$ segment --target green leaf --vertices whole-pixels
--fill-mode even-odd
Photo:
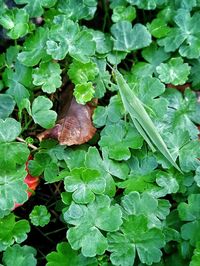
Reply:
[[[66,163],[68,168],[71,170],[75,168],[80,168],[85,166],[85,159],[86,151],[85,151],[81,149],[74,150],[74,149],[67,148],[65,151],[64,156],[60,158],[59,156],[59,159],[63,159]]]
[[[177,90],[172,88],[169,89],[165,91],[164,97],[168,100],[169,104],[169,107],[165,123],[166,123],[169,129],[168,130],[172,132],[175,131],[177,132],[181,130],[182,131],[188,131],[189,134],[192,139],[197,139],[197,136],[199,132],[198,129],[195,124],[199,124],[199,115],[198,106],[199,106],[196,99],[195,93],[188,89],[184,90],[184,95]]]
[[[105,180],[101,175],[101,173],[94,169],[86,168],[75,168],[68,174],[70,175],[66,176],[64,182],[65,186],[65,190],[69,192],[73,192],[72,197],[75,202],[81,204],[86,204],[92,202],[95,198],[95,194],[103,194],[105,190],[106,184]]]
[[[114,165],[112,165],[112,161],[110,160],[106,157],[104,151],[103,154],[103,160],[98,151],[96,147],[90,147],[88,150],[87,154],[85,156],[85,166],[92,169],[96,169],[100,174],[101,172],[101,177],[105,179],[106,185],[104,194],[105,194],[111,197],[115,195],[116,190],[115,185],[115,183],[112,176],[110,175],[112,174],[117,177],[122,176],[128,172],[127,166],[124,166],[123,163],[119,165],[118,163],[113,162]]]
[[[92,82],[85,82],[87,83],[78,84],[75,86],[74,93],[73,93],[75,97],[77,102],[80,104],[84,104],[91,100],[94,96],[95,91],[93,86]]]
[[[130,6],[124,7],[126,6],[117,6],[113,9],[112,20],[115,23],[121,21],[127,21],[132,22],[136,17],[136,11],[135,7],[128,5]]]
[[[58,87],[59,88],[62,84],[61,77],[60,75],[62,71],[61,72],[60,66],[58,63],[50,62],[46,63],[40,63],[40,65],[39,67],[34,69],[32,77],[33,77],[33,84],[37,86],[41,86],[42,90],[45,92],[50,93],[54,93]]]
[[[124,112],[124,110],[122,102],[119,96],[117,95],[116,95],[110,98],[110,100],[109,105],[105,106],[106,107],[100,106],[99,106],[95,109],[93,117],[93,121],[96,127],[101,127],[107,124],[112,123],[118,123],[121,119]]]
[[[113,51],[110,52],[107,56],[107,58],[108,62],[114,65],[117,65],[121,63],[123,59],[124,60],[126,57],[128,52],[118,51],[113,50]]]
[[[196,172],[194,178],[195,182],[196,182],[198,187],[200,187],[200,166],[198,166],[196,170]]]
[[[147,47],[142,50],[142,55],[145,60],[153,66],[155,73],[156,71],[156,67],[162,63],[170,58],[170,53],[167,53],[165,52],[163,47],[158,47],[156,43],[152,43],[151,45]],[[136,65],[135,64],[132,68],[131,72],[134,73]],[[140,61],[139,65],[141,63]]]
[[[35,248],[26,245],[22,246],[16,244],[11,247],[8,247],[4,253],[3,256],[3,262],[5,266],[9,266],[13,265],[24,266],[28,265],[31,266],[36,266],[37,262],[36,258],[35,257],[37,252]]]
[[[136,83],[137,83],[140,78],[148,77],[152,77],[155,67],[152,65],[148,63],[144,62],[138,62],[132,67],[131,71],[126,73],[126,79],[128,83],[131,87],[134,87]],[[149,47],[151,47],[150,45]]]
[[[16,137],[20,134],[21,130],[21,126],[19,122],[12,118],[7,118],[4,120],[0,119],[0,143],[10,142],[16,139]]]
[[[127,124],[123,121],[119,121],[118,124],[108,125],[102,130],[101,134],[101,138],[99,142],[100,147],[106,147],[108,148],[109,156],[111,159],[120,160],[127,160],[129,159],[131,155],[130,148],[134,149],[138,149],[142,147],[143,142],[142,138],[134,127],[129,124]],[[113,135],[113,132],[117,132],[117,134]]]
[[[147,24],[147,27],[153,37],[157,38],[161,38],[166,36],[169,33],[170,29],[167,25],[165,21],[166,20],[164,20],[160,18],[157,18],[153,20],[152,21],[150,24]]]
[[[87,1],[83,0],[60,0],[58,4],[58,10],[62,13],[66,14],[67,18],[69,18],[75,21],[83,19],[87,20],[91,20],[93,17],[95,13],[97,6],[97,1],[95,0],[91,0]]]
[[[111,258],[110,256],[111,262],[115,265],[122,265],[131,266],[134,264],[136,252],[136,250],[141,262],[150,265],[154,262],[159,262],[161,258],[162,254],[160,249],[165,245],[164,236],[160,230],[156,228],[149,229],[147,225],[148,221],[146,217],[142,215],[137,216],[131,215],[124,222],[121,228],[121,232],[112,233],[108,233],[108,242],[109,244],[108,249],[111,253]]]
[[[7,142],[5,143],[1,143],[0,146],[0,168],[6,170],[16,170],[16,166],[22,165],[25,164],[30,152],[29,151],[26,144],[18,142]]]
[[[171,30],[168,35],[164,38],[158,41],[158,45],[164,46],[165,52],[174,51],[178,49],[181,56],[189,58],[198,58],[200,55],[199,27],[198,27],[200,19],[200,14],[196,11],[191,18],[189,11],[186,9],[179,9],[176,14],[174,18],[174,22],[176,23],[177,27],[171,28]]]
[[[50,30],[49,39],[47,42],[47,53],[51,55],[55,60],[61,60],[65,58],[68,53],[75,59],[84,63],[88,63],[90,61],[90,57],[95,54],[95,43],[93,40],[92,35],[87,29],[81,30],[80,29],[77,23],[75,23],[71,20],[67,19],[67,17],[63,15],[55,17],[54,22]]]
[[[22,5],[26,4],[25,6],[25,10],[27,11],[31,18],[32,17],[40,17],[44,12],[44,8],[50,8],[52,7],[56,4],[57,0],[41,0],[43,1],[38,0],[34,1],[34,2],[30,0],[14,0],[16,4]]]
[[[200,263],[200,241],[199,243],[198,241],[197,246],[194,251],[192,258],[192,260],[190,262],[189,266],[198,266]]]
[[[98,255],[102,255],[108,247],[107,240],[101,231],[112,232],[118,230],[122,222],[121,216],[122,216],[120,208],[117,204],[111,206],[111,199],[107,196],[103,195],[101,196],[97,196],[95,200],[91,203],[86,206],[84,205],[78,205],[74,203],[71,204],[67,212],[64,213],[64,220],[68,223],[75,225],[67,230],[67,238],[72,248],[76,250],[81,249],[82,254],[86,257],[93,257],[97,254]]]
[[[198,241],[200,236],[199,232],[200,224],[200,211],[199,207],[200,205],[200,194],[190,194],[188,198],[188,203],[183,202],[179,204],[178,209],[179,216],[182,221],[186,221],[188,223],[183,224],[181,228],[181,235],[184,240],[189,240],[191,244],[191,245],[195,246]]]
[[[138,192],[132,192],[122,198],[122,206],[125,210],[127,215],[144,215],[147,219],[148,217],[148,228],[154,228],[152,227],[162,228],[162,220],[166,219],[166,217],[169,213],[170,211],[169,209],[171,205],[170,205],[169,201],[165,200],[159,200],[155,198],[150,194],[144,192],[141,196]]]
[[[166,1],[164,0],[127,0],[127,2],[129,2],[131,4],[137,5],[138,8],[146,10],[152,10],[156,8],[158,4],[159,5],[160,4],[161,5]]]
[[[96,86],[95,87],[95,97],[99,98],[103,97],[106,91],[106,89],[109,89],[110,87],[110,74],[106,69],[106,60],[104,59],[96,59],[95,61],[97,65],[98,69],[98,73],[100,74],[96,77],[95,82]]]
[[[74,61],[70,64],[68,72],[69,77],[75,85],[88,82],[89,81],[93,81],[98,73],[98,69],[95,63],[94,62],[82,63],[76,60],[72,60]]]
[[[181,85],[185,83],[186,83],[187,80],[190,73],[190,66],[186,63],[184,63],[183,59],[180,57],[176,57],[178,58],[171,58],[168,63],[161,63],[156,69],[156,70],[159,75],[160,80],[165,83],[170,83],[174,85]]]
[[[179,185],[176,179],[170,174],[160,171],[158,171],[156,175],[156,183],[159,184],[157,185],[163,189],[159,189],[156,193],[155,191],[155,196],[158,197],[163,197],[167,195],[168,194],[177,193],[179,189]]]
[[[54,251],[48,254],[47,257],[47,262],[46,266],[72,266],[76,265],[83,266],[97,266],[97,262],[95,258],[87,258],[82,255],[83,254],[78,254],[78,252],[74,250],[70,247],[69,243],[63,242],[62,242],[58,244],[56,248],[57,251]]]
[[[110,34],[104,33],[100,31],[90,29],[90,33],[91,32],[93,36],[93,40],[95,41],[96,45],[96,51],[97,53],[103,55],[101,54],[106,54],[112,50],[113,43],[112,42]],[[96,58],[97,60],[99,59],[97,58]]]
[[[200,167],[200,162],[198,159],[200,156],[200,144],[198,140],[190,141],[189,143],[184,146],[183,147],[180,151],[180,157],[179,157],[181,169],[183,169],[183,171],[187,172],[191,171],[196,170],[199,165]]]
[[[7,34],[10,38],[15,39],[22,37],[28,33],[29,29],[28,20],[29,22],[29,17],[25,10],[23,9],[19,9],[15,8],[15,9],[6,10],[6,12],[1,15],[0,19],[0,23],[4,28],[8,30]]]
[[[39,96],[33,101],[32,108],[32,116],[34,120],[34,122],[45,128],[50,128],[54,126],[57,116],[56,112],[49,109],[53,106],[52,101],[47,98],[43,96]]]
[[[31,221],[32,224],[36,226],[40,226],[43,227],[49,223],[50,219],[51,216],[46,207],[47,206],[41,205],[38,205],[34,206],[34,207],[29,215],[29,217]]]
[[[198,6],[198,4],[199,6],[198,1],[194,0],[186,1],[188,0],[176,0],[175,3],[175,4],[178,10],[178,8],[181,8],[191,10],[192,8]]]
[[[17,203],[21,204],[28,200],[28,196],[26,192],[27,188],[27,186],[24,182],[25,176],[26,178],[27,173],[24,168],[25,167],[22,167],[16,170],[2,170],[0,174],[0,196],[1,194],[0,201],[0,209],[3,210],[12,210],[14,207],[15,203]]]
[[[199,90],[200,84],[200,76],[197,74],[199,73],[200,61],[198,60],[193,60],[191,63],[190,79],[190,80],[192,83],[192,88],[198,90]]]
[[[38,64],[41,60],[46,61],[50,58],[49,57],[46,52],[46,44],[48,33],[48,29],[42,28],[44,27],[39,27],[35,33],[34,35],[30,35],[26,40],[23,46],[23,50],[18,55],[18,60],[23,64],[27,66],[34,66]]]
[[[47,152],[43,151],[36,153],[34,157],[34,160],[29,161],[28,166],[29,171],[32,176],[39,176],[43,174],[44,174],[44,178],[47,183],[52,183],[60,180],[58,175],[59,171],[59,166],[57,162],[58,161],[53,160],[53,158]]]
[[[17,57],[17,56],[19,52],[20,46],[18,45],[14,45],[16,46],[9,46],[7,50],[6,51],[6,63],[8,67],[12,67],[13,65],[14,62],[15,64]]]
[[[172,157],[165,143],[153,123],[151,119],[146,112],[141,102],[140,101],[133,92],[128,85],[121,74],[116,70],[115,69],[115,73],[117,81],[118,88],[120,92],[124,106],[124,107],[131,117],[132,121],[136,127],[139,132],[154,152],[155,149],[153,145],[153,143],[156,147],[165,157],[174,167],[180,171],[180,169]]]
[[[130,22],[126,21],[119,21],[118,23],[114,24],[111,28],[111,32],[114,38],[114,50],[121,51],[129,52],[133,50],[137,50],[147,46],[151,43],[151,36],[146,27],[141,24],[136,24],[132,29],[132,26]]]
[[[134,83],[134,89],[133,87],[134,92],[138,97],[144,105],[145,108],[146,106],[146,110],[149,114],[151,116],[154,118],[156,117],[161,118],[166,114],[167,110],[168,101],[161,96],[164,92],[165,88],[164,84],[160,82],[161,81],[156,78],[152,77],[144,77],[146,78],[141,78],[136,82],[138,83]]]
[[[27,220],[20,220],[16,222],[15,219],[15,215],[13,214],[11,214],[1,219],[0,220],[1,229],[0,232],[0,251],[6,250],[6,248],[10,246],[15,242],[20,243],[26,240],[27,236],[27,234],[30,230],[30,228],[29,224]]]
[[[19,107],[21,103],[25,98],[29,98],[30,94],[28,89],[27,88],[31,87],[32,83],[31,81],[32,79],[32,69],[23,65],[18,61],[16,61],[14,71],[10,69],[9,68],[5,70],[4,75],[4,81],[9,88],[7,91],[8,94],[12,96],[15,100],[18,106]]]
[[[0,119],[5,119],[13,112],[15,105],[15,103],[13,99],[10,95],[2,94],[0,94]]]

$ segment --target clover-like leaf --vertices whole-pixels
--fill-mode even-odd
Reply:
[[[56,249],[57,250],[52,252],[47,255],[47,262],[46,266],[67,266],[65,265],[72,266],[76,265],[83,266],[97,266],[98,263],[97,262],[96,258],[87,258],[82,255],[83,254],[78,254],[78,252],[72,249],[69,243],[63,242],[62,242],[57,245]]]
[[[43,227],[49,223],[50,219],[51,216],[46,207],[47,206],[41,205],[35,205],[33,209],[29,215],[30,219],[32,224],[36,226],[40,226]]]
[[[147,47],[142,50],[142,55],[145,60],[152,66],[154,72],[156,72],[156,67],[162,63],[170,58],[170,53],[165,52],[164,48],[162,47],[156,46],[158,45],[154,42],[149,46]],[[135,69],[137,65],[133,65],[132,69],[131,70],[132,73],[130,74],[134,74],[135,70]],[[151,70],[150,66],[146,65],[143,65],[143,67],[147,67],[148,70],[148,66]],[[140,65],[143,63],[141,62],[137,63]],[[142,73],[137,77],[140,78]],[[143,74],[144,76],[144,73]]]
[[[75,59],[84,63],[89,62],[90,58],[95,52],[95,43],[92,38],[92,34],[86,29],[80,31],[78,24],[68,19],[65,15],[62,15],[55,17],[54,22],[50,30],[49,39],[47,42],[47,53],[51,55],[55,60],[63,60],[68,53]]]
[[[30,94],[28,89],[27,88],[31,87],[32,83],[31,84],[32,76],[32,69],[23,65],[17,60],[14,66],[14,71],[8,68],[5,70],[4,75],[4,81],[9,88],[7,91],[7,93],[13,97],[18,106],[19,107],[23,100],[29,98]]]
[[[56,112],[51,110],[50,110],[53,105],[51,101],[47,98],[43,96],[39,96],[33,101],[32,108],[32,116],[35,122],[36,123],[37,123],[43,127],[46,128],[50,128],[54,126],[57,116]]]
[[[3,254],[3,260],[2,260],[5,266],[9,266],[13,265],[24,266],[28,265],[31,266],[36,266],[37,262],[36,258],[35,257],[37,252],[35,248],[26,245],[22,246],[16,244],[11,247],[8,247],[4,253]]]
[[[98,73],[98,69],[95,63],[91,61],[85,64],[76,60],[73,60],[73,61],[70,65],[68,72],[69,77],[72,81],[74,84],[78,84],[85,83],[89,81],[93,81]]]
[[[2,94],[0,94],[0,119],[5,119],[12,113],[14,109],[15,103],[13,99],[10,95]]]
[[[129,5],[129,6],[117,5],[119,6],[117,6],[113,9],[113,13],[111,19],[112,17],[112,21],[116,23],[116,22],[123,21],[129,21],[129,22],[133,21],[136,17],[136,11],[135,7]]]
[[[200,156],[200,144],[198,140],[191,141],[183,147],[182,148],[180,151],[180,157],[179,157],[181,169],[183,169],[183,171],[188,172],[194,170],[195,170],[200,166],[200,162],[198,159]]]
[[[12,210],[14,207],[16,202],[20,204],[25,202],[28,198],[26,191],[27,190],[27,186],[24,182],[25,176],[26,178],[27,173],[24,168],[25,167],[22,167],[16,170],[2,170],[0,174],[0,209],[3,210]]]
[[[95,97],[99,98],[103,97],[106,91],[106,89],[110,88],[110,80],[111,76],[109,72],[109,71],[106,70],[106,60],[104,59],[96,59],[96,63],[98,68],[98,73],[100,74],[96,77],[95,82],[96,86],[95,87]]]
[[[19,122],[12,118],[7,118],[4,120],[0,119],[0,143],[10,142],[16,139],[16,137],[20,134],[21,130],[21,126]]]
[[[122,206],[125,210],[128,215],[143,215],[148,218],[148,226],[149,228],[156,227],[161,228],[162,226],[162,222],[161,220],[165,219],[169,212],[170,205],[169,201],[157,199],[150,194],[146,193],[145,192],[140,195],[138,192],[132,192],[122,198]]]
[[[60,66],[58,63],[50,62],[46,63],[40,63],[40,66],[37,68],[33,70],[33,84],[37,86],[41,86],[41,87],[43,91],[48,93],[52,93],[56,91],[56,89],[60,87],[62,83],[61,81],[61,77],[60,75],[62,71],[61,72]]]
[[[200,242],[197,242],[197,247],[195,249],[191,260],[189,266],[198,266],[200,263]]]
[[[190,73],[190,66],[186,63],[184,63],[183,59],[180,57],[176,57],[178,58],[171,58],[168,63],[161,63],[156,69],[156,70],[159,75],[160,80],[165,83],[170,83],[174,85],[181,85],[185,83],[186,83],[187,80]]]
[[[100,147],[108,147],[109,157],[116,160],[125,160],[129,159],[131,155],[130,148],[135,149],[141,148],[141,147],[143,143],[143,139],[136,129],[131,125],[129,124],[126,125],[125,122],[119,121],[118,124],[108,125],[107,125],[101,133],[101,138],[99,142]],[[113,131],[114,132],[118,133],[113,135]]]
[[[131,52],[129,51],[140,49],[147,46],[151,43],[151,36],[146,27],[141,24],[136,24],[132,29],[132,26],[130,22],[126,21],[119,21],[111,27],[111,32],[114,38],[114,50],[120,51]]]
[[[102,194],[105,190],[106,184],[105,180],[101,175],[101,173],[94,169],[86,168],[75,168],[68,174],[70,175],[66,176],[64,182],[66,191],[71,192],[73,192],[72,196],[73,200],[77,203],[86,204],[93,201],[95,198],[95,194]]]
[[[1,170],[16,170],[16,166],[25,165],[25,161],[26,162],[30,152],[26,144],[18,142],[7,142],[5,143],[1,143],[0,146],[0,166]]]
[[[75,87],[74,91],[74,95],[76,99],[77,103],[82,104],[84,104],[91,100],[94,96],[95,91],[93,86],[92,83],[93,82],[85,82],[87,83],[77,84]]]
[[[153,20],[152,21],[150,24],[147,24],[147,27],[153,37],[157,38],[161,38],[166,36],[170,31],[170,29],[167,25],[166,21],[160,18],[157,18]]]
[[[200,194],[190,194],[188,198],[188,203],[183,202],[179,204],[178,209],[179,216],[182,221],[186,221],[188,223],[183,224],[181,228],[181,235],[184,240],[189,240],[192,245],[195,246],[195,245],[199,240],[200,235],[199,231],[200,225]]]
[[[27,13],[24,9],[20,9],[14,8],[16,9],[5,10],[7,11],[3,13],[0,18],[0,23],[4,28],[8,30],[7,34],[10,38],[15,39],[22,37],[28,33],[29,29],[28,20],[29,22],[29,17]]]
[[[93,117],[93,121],[96,127],[101,127],[107,124],[108,123],[116,123],[120,121],[124,112],[124,108],[121,100],[119,96],[117,95],[116,95],[110,98],[110,100],[109,105],[105,106],[99,106],[95,109]]]
[[[85,164],[87,167],[95,169],[99,171],[106,180],[108,187],[113,187],[113,180],[112,182],[108,182],[108,180],[111,180],[111,175],[112,175],[121,179],[125,179],[128,175],[129,171],[129,169],[128,165],[124,162],[119,162],[112,160],[108,157],[108,153],[107,149],[103,149],[102,152],[102,159],[101,157],[98,150],[94,147],[90,147],[88,150],[87,154],[85,156]]]
[[[62,13],[66,14],[67,18],[69,18],[75,21],[83,19],[88,20],[92,19],[96,10],[97,6],[97,1],[95,0],[91,0],[87,1],[83,0],[60,0],[58,3],[58,10]]]
[[[91,32],[93,36],[93,40],[95,41],[96,47],[96,52],[101,55],[104,54],[104,55],[110,52],[111,52],[113,44],[111,38],[110,34],[105,33],[97,30],[91,30],[90,28],[90,32]],[[99,58],[95,58],[95,60],[101,59]]]
[[[10,246],[15,242],[20,243],[27,239],[27,234],[30,230],[30,228],[29,224],[27,220],[20,220],[16,222],[15,220],[15,216],[13,213],[6,216],[4,218],[0,219],[0,224],[1,228],[0,233],[0,251],[2,251],[6,249],[6,248]]]
[[[141,78],[137,81],[137,85],[134,86],[134,91],[142,102],[145,104],[147,112],[153,117],[157,117],[161,118],[166,114],[167,110],[168,101],[161,96],[164,92],[165,90],[165,86],[159,80],[159,79],[152,77],[144,77],[146,78]]]
[[[199,108],[199,104],[197,102],[196,98],[195,93],[190,90],[191,89],[186,89],[183,94],[177,90],[175,89],[169,88],[164,95],[165,99],[167,99],[169,103],[168,106],[169,107],[165,122],[168,128],[168,131],[174,132],[178,132],[179,130],[183,131],[188,131],[189,134],[192,139],[197,139],[198,134],[199,132],[197,126],[194,124],[199,124],[200,120],[198,108]]]
[[[163,197],[167,195],[168,194],[176,193],[179,189],[179,185],[176,179],[169,173],[169,174],[165,172],[159,171],[156,174],[156,183],[159,184],[157,185],[163,189],[159,189],[156,191],[152,193],[157,197]]]
[[[189,58],[198,58],[200,54],[199,28],[200,14],[196,11],[191,18],[190,13],[187,9],[180,8],[177,12],[175,17],[174,18],[174,22],[175,22],[177,26],[171,29],[167,36],[162,39],[161,38],[158,42],[159,45],[164,46],[165,51],[168,52],[175,51],[177,48],[181,56]]]
[[[134,151],[134,153],[128,161],[129,166],[131,171],[130,170],[130,175],[123,181],[122,182],[118,182],[118,187],[123,188],[125,188],[125,194],[127,194],[133,191],[142,192],[148,192],[150,193],[156,189],[161,190],[155,185],[156,175],[156,169],[158,165],[158,163],[156,160],[155,156],[151,153],[146,153],[146,151],[142,150],[137,150],[139,151]]]
[[[46,44],[48,32],[48,29],[42,28],[44,27],[39,27],[35,33],[34,35],[30,35],[26,40],[23,46],[23,51],[18,54],[18,58],[21,63],[27,66],[33,66],[37,65],[40,61],[42,58],[44,62],[45,61],[50,58],[49,57],[46,52]]]
[[[163,0],[127,0],[127,2],[130,2],[128,3],[133,4],[137,6],[138,8],[146,10],[152,10],[156,8],[157,6],[158,5],[163,3]]]
[[[86,206],[84,205],[79,205],[72,203],[69,208],[64,214],[64,218],[67,223],[74,225],[67,232],[67,238],[72,248],[76,250],[81,249],[82,254],[86,257],[93,257],[96,255],[100,255],[104,253],[108,246],[107,240],[101,231],[108,232],[113,232],[119,229],[120,225],[123,223],[121,218],[122,214],[119,205],[111,205],[111,201],[109,197],[104,195],[96,196],[96,200]]]
[[[116,162],[114,162],[106,157],[104,151],[103,154],[103,160],[98,151],[96,147],[90,147],[88,150],[87,154],[85,155],[84,162],[85,166],[92,169],[95,169],[102,174],[100,175],[105,179],[106,185],[104,194],[105,194],[111,197],[115,195],[116,190],[115,185],[115,183],[111,174],[118,177],[122,177],[127,174],[129,170],[126,165],[122,163],[120,165]]]
[[[148,225],[148,221],[146,217],[142,215],[137,216],[131,215],[124,222],[122,226],[120,231],[115,233],[108,233],[108,242],[109,244],[108,249],[111,253],[110,257],[111,261],[114,265],[121,265],[132,266],[134,263],[136,254],[136,250],[141,262],[150,265],[154,262],[159,262],[162,255],[161,249],[165,244],[164,236],[161,230],[157,228],[153,228],[149,229],[147,225]]]
[[[23,5],[25,4],[25,8],[24,8],[28,13],[30,16],[31,17],[37,17],[41,16],[44,12],[44,8],[50,8],[54,6],[57,1],[58,0],[35,0],[34,2],[30,0],[14,0],[16,4]]]

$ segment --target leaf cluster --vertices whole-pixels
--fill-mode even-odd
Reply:
[[[200,109],[197,97],[200,84],[199,72],[200,66],[200,2],[195,0],[112,0],[108,1],[86,0],[13,0],[12,5],[7,1],[0,0],[0,35],[2,40],[0,58],[0,263],[5,266],[45,265],[50,266],[64,265],[117,266],[149,265],[162,266],[181,265],[200,266],[200,159],[199,131],[200,117]],[[56,128],[58,122],[64,118],[60,113],[63,93],[67,93],[73,88],[73,100],[80,106],[87,105],[93,113],[92,122],[97,130],[93,139],[82,145],[66,146],[52,140],[43,140],[39,142],[36,136],[44,129]],[[56,222],[63,225],[62,241],[51,241],[51,235],[58,232],[43,233],[47,239],[54,243],[54,247],[40,257],[43,252],[29,242],[31,229],[38,227],[38,231],[45,232],[46,228],[52,228]],[[29,190],[24,180],[27,175],[27,170],[32,177],[41,177],[41,185],[32,198],[31,208],[15,210],[16,204],[22,205],[28,200]],[[53,187],[56,191],[47,196],[46,206],[36,193]],[[77,118],[76,123],[79,130],[86,130]],[[75,135],[76,131],[72,127],[70,132]],[[30,153],[33,159],[27,163]],[[70,109],[66,105],[64,112]]]

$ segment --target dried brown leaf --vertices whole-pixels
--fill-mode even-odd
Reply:
[[[75,97],[72,96],[72,91],[68,89],[68,93],[66,95],[62,94],[61,108],[61,113],[57,122],[54,128],[46,130],[43,132],[37,135],[40,141],[43,139],[50,138],[57,139],[61,145],[69,145],[67,146],[75,145],[79,145],[89,141],[95,134],[96,130],[92,123],[92,116],[94,108],[94,104],[95,102],[91,102],[85,105],[77,104]]]

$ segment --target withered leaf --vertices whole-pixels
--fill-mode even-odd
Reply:
[[[94,136],[96,129],[92,123],[92,116],[94,108],[94,104],[90,103],[83,105],[77,103],[75,97],[72,96],[71,90],[68,90],[68,92],[66,95],[62,94],[62,102],[66,103],[61,107],[61,113],[57,122],[54,128],[46,130],[43,132],[37,135],[40,141],[43,139],[50,138],[57,139],[61,145],[69,145],[67,146],[75,145],[79,145],[84,143],[90,140]]]

